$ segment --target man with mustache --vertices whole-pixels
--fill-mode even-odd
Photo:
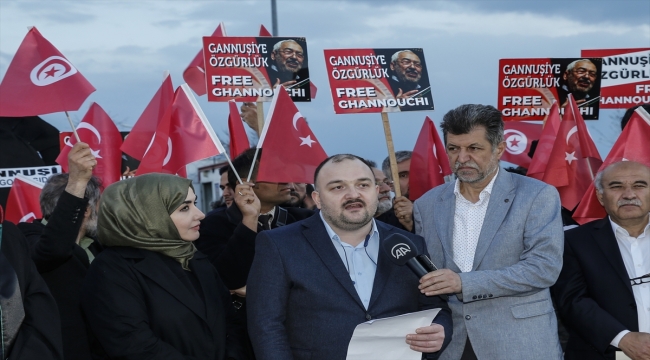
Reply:
[[[569,331],[570,336],[566,348],[565,359],[615,359],[617,350],[621,350],[632,359],[650,359],[650,166],[628,160],[611,164],[599,173],[594,181],[597,197],[609,216],[567,231],[565,237],[564,266],[557,282],[553,289],[560,313]]]
[[[549,288],[555,283],[562,267],[562,227],[559,195],[555,188],[534,179],[499,170],[499,160],[505,149],[503,134],[504,125],[501,114],[495,107],[483,105],[462,105],[443,116],[442,127],[448,157],[458,180],[434,188],[414,202],[415,232],[425,238],[432,261],[441,269],[424,276],[421,281],[422,292],[428,295],[450,294],[449,301],[454,323],[454,337],[449,347],[440,358],[445,360],[494,359],[559,360],[562,356]]]
[[[564,84],[560,89],[564,91],[559,95],[564,97],[562,103],[562,107],[567,106],[566,97],[568,93],[571,93],[575,100],[577,105],[579,105],[591,99],[592,95],[588,93],[591,91],[598,76],[598,71],[596,65],[591,61],[587,59],[580,59],[569,64],[563,76]]]
[[[395,152],[398,176],[397,186],[399,186],[401,196],[393,198],[393,204],[392,211],[380,217],[379,220],[386,222],[394,226],[401,228],[410,232],[414,232],[413,215],[413,204],[409,197],[410,164],[411,164],[412,151],[403,150]],[[390,165],[390,157],[386,157],[382,163],[382,171],[390,182],[391,190],[395,191],[395,181],[393,180]]]
[[[258,359],[309,359],[314,360],[344,359],[353,331],[358,324],[368,321],[426,309],[442,308],[431,325],[412,330],[412,334],[404,334],[404,340],[412,350],[423,353],[423,359],[437,359],[451,337],[451,317],[445,300],[440,296],[426,297],[418,291],[418,278],[405,266],[398,266],[389,259],[390,254],[380,249],[383,241],[392,234],[398,233],[408,237],[417,248],[418,253],[426,253],[423,238],[372,219],[378,204],[378,189],[371,169],[363,159],[349,154],[339,154],[324,160],[315,171],[315,190],[312,197],[321,211],[306,220],[277,229],[260,233],[256,240],[257,249],[249,278],[248,291],[250,336]]]

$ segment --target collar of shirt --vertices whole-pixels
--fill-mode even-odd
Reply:
[[[377,229],[375,220],[372,218],[372,228],[367,241],[362,242],[355,247],[349,244],[342,242],[339,237],[324,219],[321,211],[320,216],[333,245],[339,256],[344,266],[348,272],[357,293],[365,308],[368,309],[371,296],[376,271],[379,248],[379,233]]]
[[[268,212],[259,214],[258,217],[264,215],[268,215],[269,217],[269,227],[270,229],[273,219],[276,208],[275,206]],[[261,225],[259,226],[263,226],[263,225],[258,219],[258,223]]]
[[[90,264],[94,259],[94,254],[90,251],[89,247],[93,244],[94,240],[91,238],[86,236],[82,238],[81,238],[79,242],[79,246],[85,251],[88,256]]]
[[[478,205],[482,204],[485,199],[488,198],[491,193],[494,184],[500,170],[498,168],[494,176],[485,188],[481,192],[479,195],[479,201],[476,203],[471,204]],[[472,203],[462,195],[460,191],[460,179],[457,178],[455,183],[454,192],[456,198],[466,202]]]
[[[608,216],[610,222],[612,227],[612,229],[617,239],[620,237],[617,235],[622,235],[626,238],[632,238],[629,234],[629,232],[624,228],[617,224]],[[635,239],[640,239],[644,238],[649,235],[650,225],[650,221],[646,225],[643,232]]]

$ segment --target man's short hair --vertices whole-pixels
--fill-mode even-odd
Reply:
[[[401,53],[408,52],[413,54],[417,56],[413,51],[409,50],[402,50],[395,53],[391,56],[391,63],[393,63],[398,60],[399,56]]]
[[[302,47],[297,41],[291,39],[287,39],[278,42],[273,46],[273,50],[271,51],[275,52],[278,50],[279,50],[283,43],[288,42],[292,42]]]
[[[223,175],[224,173],[228,172],[230,168],[229,165],[226,165],[220,168],[219,169],[219,175]]]
[[[591,60],[587,59],[580,59],[572,62],[568,65],[567,66],[566,71],[571,71],[575,67],[577,63],[582,62],[588,62],[595,66]]]
[[[249,148],[236,157],[232,162],[233,167],[237,173],[243,178],[247,176],[250,171],[253,160],[255,154],[256,148]],[[260,149],[256,160],[254,169],[250,179],[248,179],[249,182],[253,182],[256,180],[259,167],[259,163],[262,155],[262,149]],[[235,188],[238,182],[237,178],[234,171],[228,171],[228,185],[233,189]]]
[[[375,162],[371,160],[365,159],[365,162],[372,168],[377,168],[377,166],[376,162]]]
[[[404,161],[411,159],[412,155],[412,151],[398,151],[396,152],[395,153],[396,159],[396,163],[398,164]],[[386,177],[392,181],[393,181],[390,166],[390,156],[387,156],[382,163],[382,171]]]
[[[68,183],[69,176],[68,172],[63,174],[57,174],[53,175],[48,179],[41,192],[40,199],[40,205],[42,214],[44,219],[48,220],[54,210],[61,195],[65,189]],[[92,176],[87,185],[83,196],[89,200],[88,205],[92,213],[96,212],[96,205],[100,198],[101,182],[99,178]]]
[[[476,128],[480,126],[485,128],[486,132],[486,137],[492,147],[492,151],[496,151],[497,146],[504,141],[504,124],[501,112],[492,106],[488,105],[472,104],[465,104],[451,110],[444,115],[441,125],[445,144],[447,144],[447,134],[458,135],[468,134]]]
[[[339,163],[345,160],[358,160],[365,164],[372,174],[372,169],[369,163],[364,159],[356,155],[350,154],[338,154],[331,156],[326,159],[319,164],[315,171],[314,176],[314,187],[317,187],[317,178],[319,173],[323,166],[330,162]],[[371,180],[374,182],[374,175]]]

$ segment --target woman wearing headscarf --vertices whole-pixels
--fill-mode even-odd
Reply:
[[[196,250],[192,242],[198,238],[200,221],[205,216],[195,205],[196,197],[190,180],[167,174],[147,174],[115,183],[106,189],[101,198],[98,223],[98,237],[105,249],[92,263],[82,289],[82,308],[89,327],[106,354],[93,354],[100,358],[119,359],[244,359],[241,344],[244,340],[241,325],[235,322],[229,294],[208,258]]]

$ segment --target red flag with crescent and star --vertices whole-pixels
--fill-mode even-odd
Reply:
[[[569,210],[573,210],[582,198],[592,182],[597,170],[603,162],[587,130],[586,125],[572,96],[569,94],[568,103],[551,154],[544,174],[543,181],[556,187],[560,195],[562,206]]]
[[[506,121],[504,125],[504,140],[506,144],[506,147],[501,159],[528,169],[531,163],[531,159],[528,155],[533,140],[539,140],[542,133],[542,125],[540,124],[521,121]]]
[[[598,170],[600,172],[613,163],[621,161],[633,161],[638,162],[650,167],[650,115],[642,108],[637,108],[624,129],[617,139],[605,160]],[[573,219],[581,225],[594,220],[601,219],[606,216],[605,210],[598,200],[596,194],[594,184],[592,183],[582,198],[573,215]]]
[[[35,27],[31,27],[12,60],[0,85],[0,116],[7,117],[25,117],[65,111],[77,111],[87,98],[95,89],[81,73],[47,40],[40,33]]]
[[[102,180],[102,185],[105,187],[119,180],[121,176],[121,160],[122,153],[120,149],[122,142],[121,134],[114,123],[105,111],[96,103],[92,103],[82,120],[76,128],[78,134],[81,141],[86,143],[90,146],[91,150],[97,161],[97,166],[93,169],[93,174]],[[64,172],[68,172],[68,155],[73,145],[77,143],[75,136],[68,136],[64,138],[64,145],[56,161],[61,166]]]
[[[444,145],[439,136],[433,121],[427,115],[413,150],[409,171],[410,175],[409,184],[409,200],[414,201],[431,189],[445,182],[444,177],[452,173]]]
[[[327,158],[327,155],[287,92],[282,89],[276,89],[257,147],[263,149],[256,181],[284,183],[292,182],[303,183],[313,183],[315,170],[320,163]]]
[[[162,84],[136,122],[131,131],[122,144],[121,149],[123,152],[138,160],[142,160],[145,152],[152,139],[157,127],[167,108],[172,102],[174,95],[174,90],[171,77],[167,72]]]
[[[530,162],[527,173],[527,176],[543,181],[545,171],[555,143],[561,120],[558,103],[554,102],[551,107],[548,115],[544,123],[535,152]]]
[[[44,184],[33,180],[18,174],[14,180],[7,199],[5,219],[16,224],[22,222],[33,222],[33,220],[42,218],[40,203],[40,195]]]
[[[172,102],[168,107],[154,134],[135,175],[141,175],[152,172],[160,172],[185,176],[185,166],[195,161],[218,155],[225,152],[224,148],[193,95],[188,84],[184,84],[177,88]]]
[[[206,87],[205,68],[202,48],[196,55],[183,73],[183,78],[192,90],[199,96],[205,95],[207,91]],[[225,37],[226,33],[224,24],[220,23],[213,33],[212,37]]]
[[[249,148],[250,148],[249,140],[238,108],[234,100],[229,100],[229,114],[228,123],[230,143],[229,142],[230,157],[234,158]]]

